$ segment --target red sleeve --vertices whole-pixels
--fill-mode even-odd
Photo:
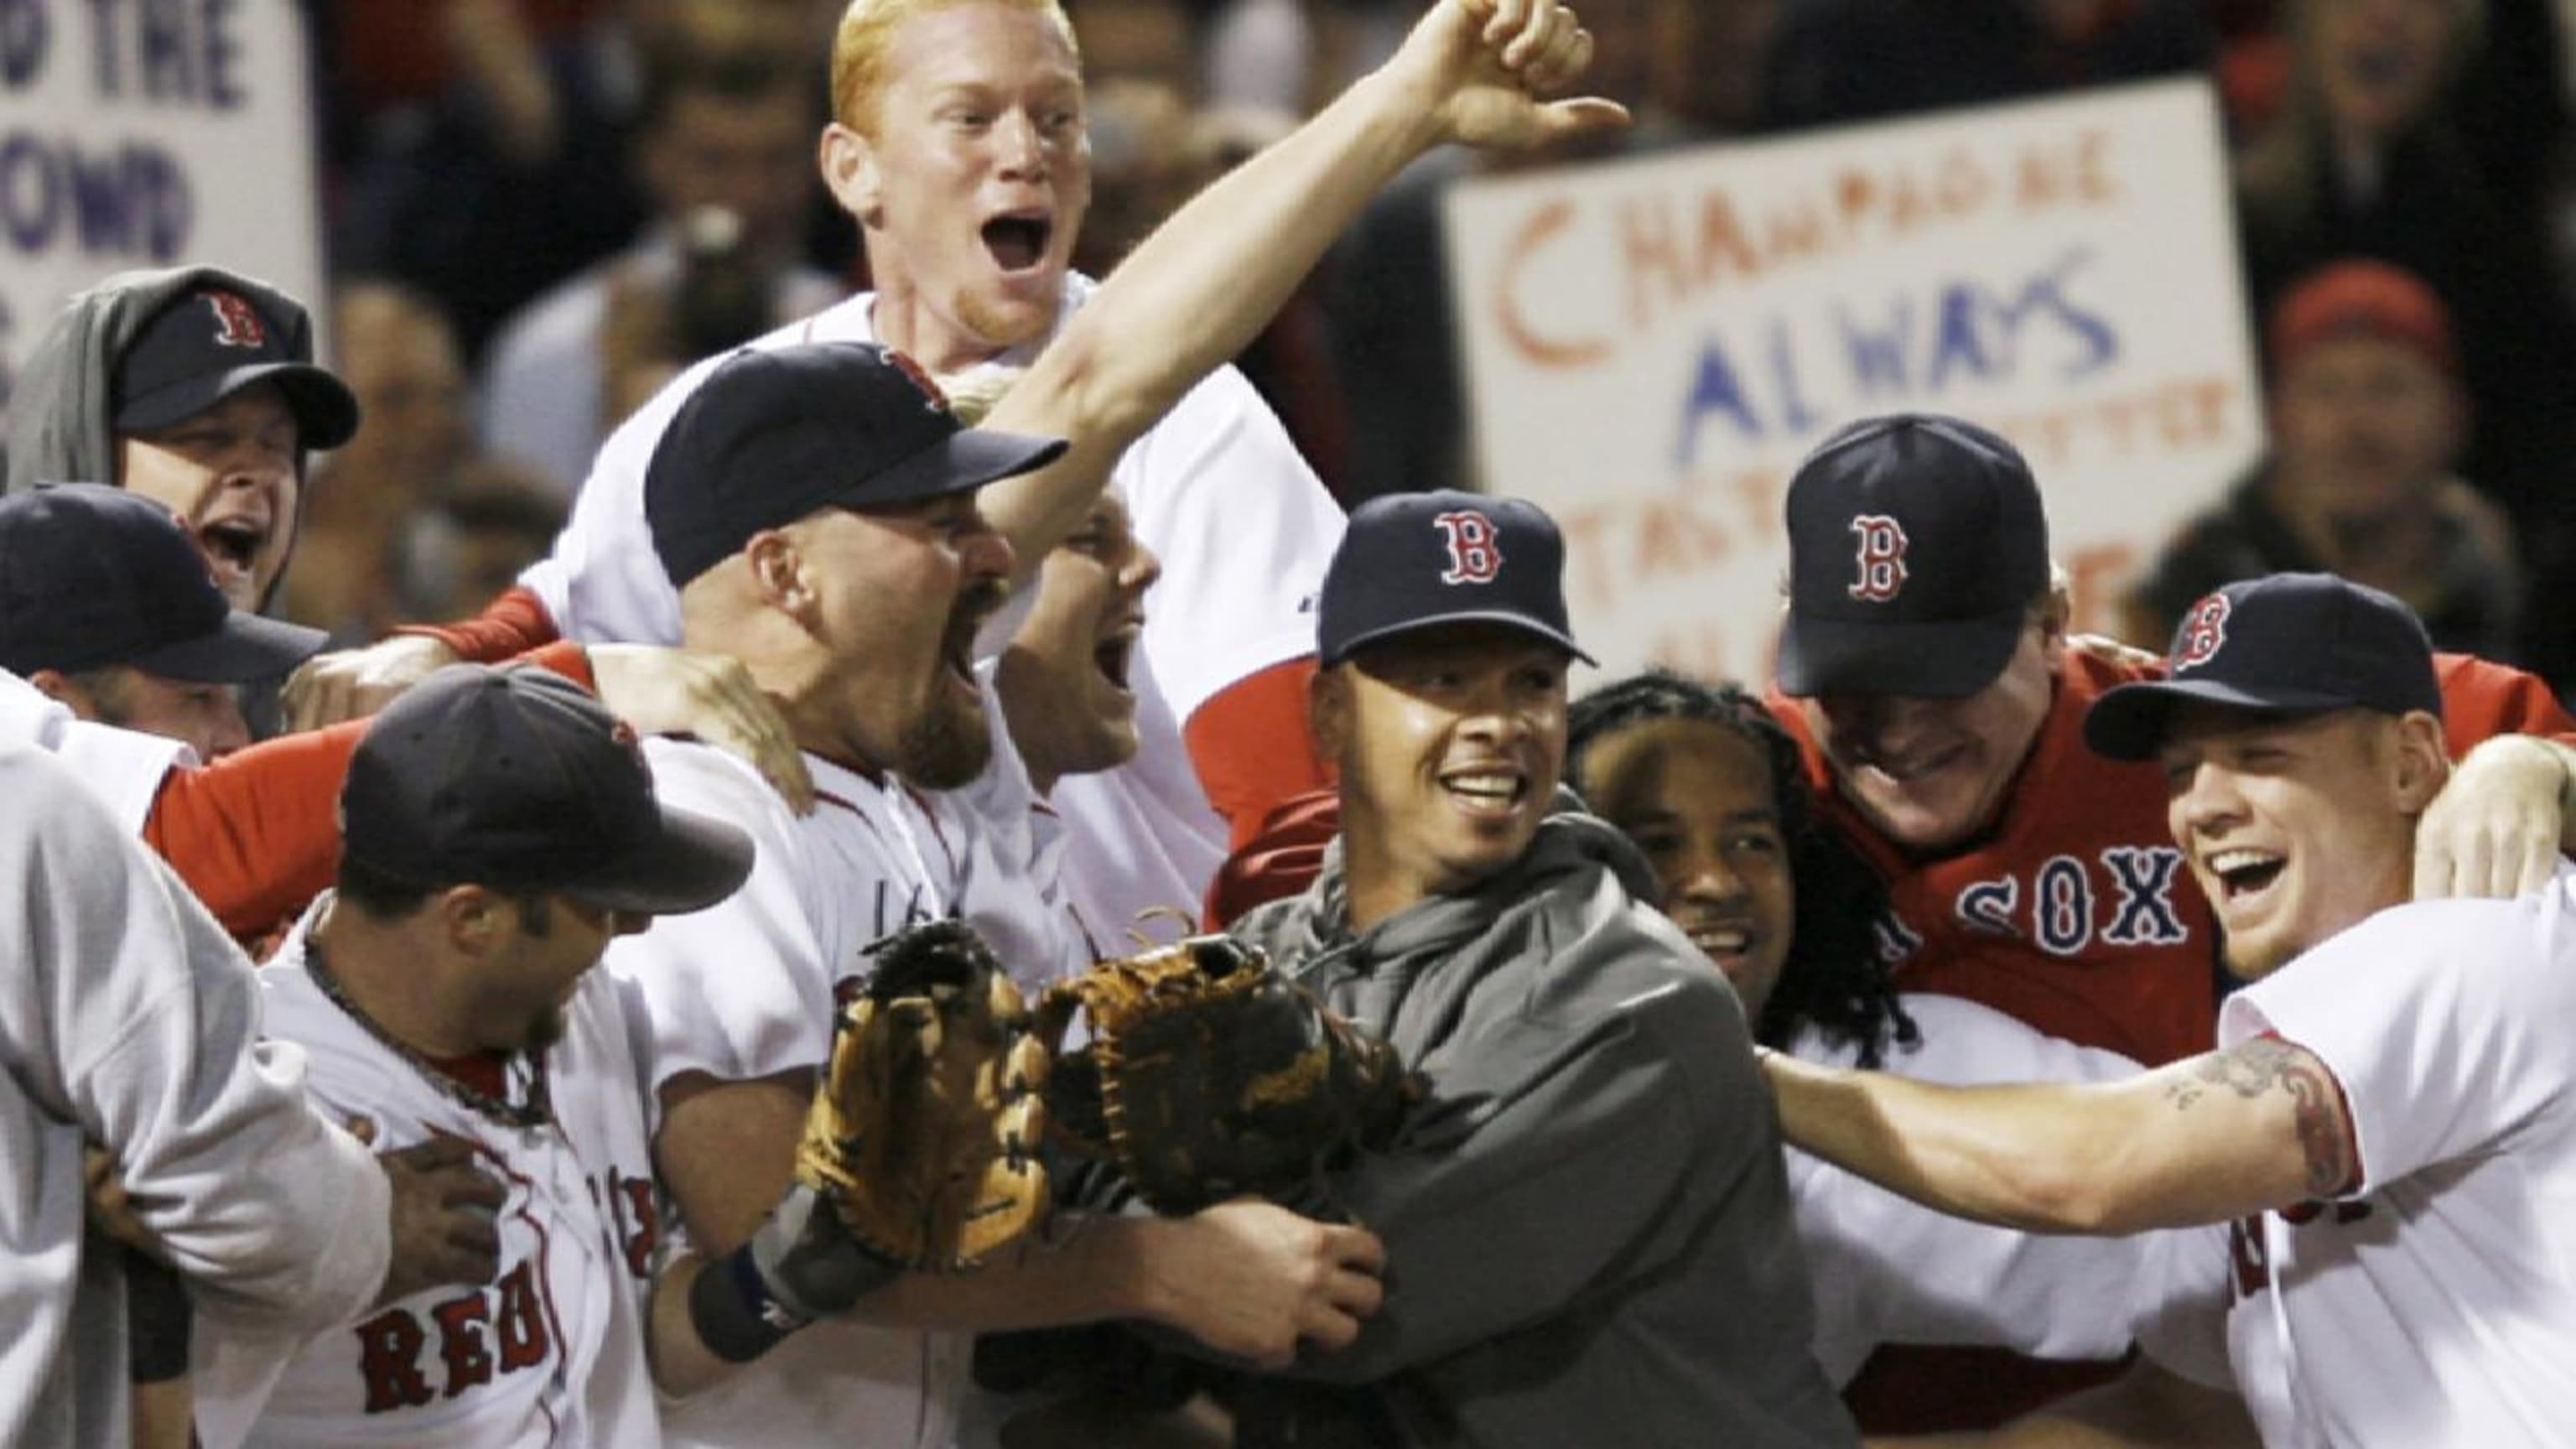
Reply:
[[[1237,847],[1217,873],[1205,903],[1205,923],[1209,930],[1225,930],[1253,907],[1297,894],[1307,888],[1319,873],[1325,848],[1339,832],[1339,803],[1337,791],[1325,787],[1284,801],[1266,817],[1253,839]]]
[[[1312,656],[1301,656],[1241,678],[1209,698],[1191,714],[1183,733],[1196,772],[1210,802],[1231,824],[1231,845],[1239,850],[1265,827],[1272,812],[1289,800],[1331,786],[1331,773],[1315,752],[1307,727],[1307,692],[1316,667]]]
[[[559,631],[536,594],[524,587],[514,586],[495,598],[476,618],[445,625],[402,625],[393,631],[399,635],[417,635],[436,638],[457,652],[461,660],[494,663],[515,657],[559,639]]]
[[[2576,720],[2561,706],[2545,680],[2521,670],[2464,655],[2436,654],[2436,667],[2444,704],[2445,734],[2454,759],[2489,737],[2513,733],[2548,735],[2576,747]]]
[[[337,803],[349,759],[367,721],[352,721],[331,728],[264,741],[199,768],[172,770],[166,777],[144,826],[143,840],[167,860],[195,894],[237,939],[263,936],[333,883],[339,850]]]

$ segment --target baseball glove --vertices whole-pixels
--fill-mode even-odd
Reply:
[[[1017,990],[987,945],[963,922],[942,921],[905,930],[869,948],[877,967],[840,1009],[829,1067],[810,1109],[797,1160],[797,1179],[826,1200],[859,1248],[883,1262],[910,1270],[966,1270],[1042,1223],[1049,1197],[1046,1174],[1036,1154],[1045,1123],[1039,1093],[1050,1063]]]
[[[1295,1194],[1357,1149],[1381,1149],[1393,1138],[1415,1089],[1392,1046],[1361,1033],[1279,972],[1257,946],[1211,934],[1102,964],[1049,990],[1039,1008],[1039,1032],[1052,1046],[1060,1043],[1076,1009],[1087,1014],[1092,1040],[1059,1060],[1047,1090],[1056,1139],[1071,1150],[1110,1161],[1156,1211],[1178,1215],[1245,1192],[1280,1200]]]

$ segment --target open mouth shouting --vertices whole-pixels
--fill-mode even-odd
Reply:
[[[1033,272],[1042,266],[1048,255],[1054,224],[1051,211],[1041,207],[1005,212],[986,221],[980,230],[983,243],[999,269],[1007,276],[1020,276]]]
[[[227,595],[239,599],[254,581],[257,561],[269,538],[269,522],[264,516],[249,512],[237,512],[201,522],[193,529],[217,582]]]
[[[2287,860],[2278,854],[2249,847],[2230,847],[2209,852],[2204,858],[2206,870],[2216,883],[2217,904],[2226,911],[2258,904],[2283,873]]]
[[[1093,662],[1098,672],[1111,688],[1121,696],[1132,697],[1131,672],[1135,650],[1141,634],[1141,621],[1131,621],[1101,640],[1093,652]]]

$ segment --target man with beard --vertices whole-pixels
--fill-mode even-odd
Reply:
[[[336,889],[316,902],[259,978],[264,1031],[310,1058],[309,1093],[333,1117],[370,1119],[384,1144],[461,1143],[507,1187],[482,1220],[497,1249],[497,1272],[393,1293],[328,1329],[284,1340],[204,1325],[197,1336],[197,1424],[207,1445],[344,1445],[376,1433],[416,1446],[548,1442],[651,1444],[656,1428],[645,1346],[657,1290],[684,1299],[695,1263],[663,1267],[648,1134],[616,986],[592,969],[609,939],[642,929],[656,913],[697,910],[734,891],[749,870],[751,845],[738,829],[661,805],[632,733],[570,682],[540,670],[469,667],[437,674],[375,718],[352,757],[340,799],[345,840]],[[689,1358],[687,1315],[664,1314],[652,1358],[667,1367]]]
[[[1112,484],[1165,569],[1156,608],[1120,681],[1135,692],[1141,751],[1118,769],[1064,781],[1055,796],[1070,835],[1067,888],[1088,917],[1122,930],[1149,907],[1193,907],[1225,854],[1275,800],[1325,783],[1303,734],[1303,687],[1312,668],[1310,599],[1341,526],[1339,512],[1267,407],[1232,365],[1218,365],[1113,461]],[[1082,78],[1071,26],[1054,0],[850,0],[830,58],[834,119],[821,140],[823,179],[863,232],[874,290],[764,337],[756,347],[840,340],[880,342],[910,354],[943,379],[993,363],[1026,366],[1096,291],[1069,263],[1092,193]],[[342,717],[374,690],[457,656],[491,658],[554,636],[672,644],[682,636],[679,600],[654,562],[643,494],[649,458],[681,402],[708,374],[701,364],[642,409],[604,445],[553,555],[472,624],[316,661],[294,689],[310,721]],[[1034,568],[1054,541],[1004,526],[1023,569]]]
[[[666,921],[609,952],[642,1024],[643,1077],[661,1101],[655,1160],[691,1241],[712,1256],[753,1242],[785,1185],[840,985],[862,969],[861,947],[917,918],[962,915],[990,933],[1024,922],[1066,963],[1080,955],[1044,882],[1018,870],[977,870],[994,725],[974,668],[974,639],[1016,568],[1014,541],[1049,549],[1085,520],[1112,465],[1170,406],[1252,334],[1376,187],[1422,150],[1444,141],[1519,147],[1622,118],[1605,102],[1532,99],[1581,71],[1591,40],[1552,2],[1498,13],[1450,0],[1429,12],[1397,55],[1308,124],[1185,207],[1100,290],[977,429],[965,430],[917,365],[869,342],[824,342],[746,349],[713,366],[673,405],[642,485],[654,557],[679,599],[683,642],[728,650],[777,701],[818,780],[818,811],[800,822],[762,782],[711,751],[673,740],[647,746],[671,797],[744,825],[761,847],[750,884],[718,909]],[[883,1441],[945,1443],[963,1383],[964,1341],[922,1329],[1030,1327],[1118,1316],[1156,1319],[1258,1363],[1285,1362],[1300,1339],[1344,1343],[1376,1301],[1374,1238],[1240,1202],[1184,1219],[1093,1221],[1061,1249],[1034,1248],[970,1278],[906,1277],[862,1300],[861,1313],[902,1329],[816,1328],[673,1414],[665,1428],[681,1443],[821,1443],[865,1425]],[[789,1304],[764,1304],[766,1318],[785,1332],[805,1326]],[[1016,102],[999,129],[1025,139],[1031,118]]]

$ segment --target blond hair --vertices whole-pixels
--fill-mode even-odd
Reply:
[[[1079,68],[1079,49],[1071,23],[1058,0],[851,0],[837,25],[831,56],[831,100],[834,120],[854,131],[870,135],[875,121],[874,102],[887,79],[888,54],[895,33],[908,18],[966,3],[995,3],[1040,14],[1055,26]]]

